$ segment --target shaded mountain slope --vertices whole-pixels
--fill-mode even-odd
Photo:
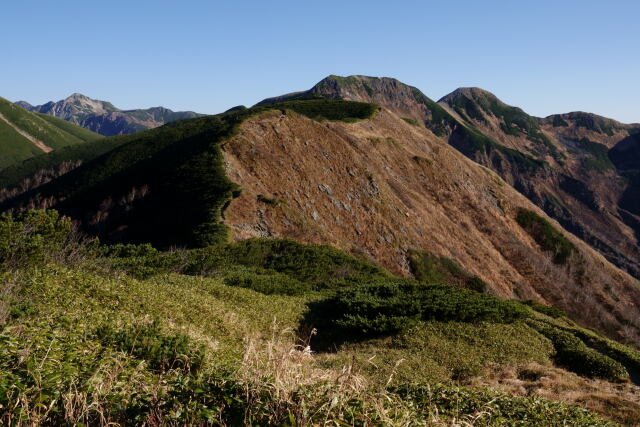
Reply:
[[[176,121],[162,127],[132,135],[110,137],[102,141],[95,151],[88,152],[75,149],[39,158],[21,168],[14,168],[3,177],[8,186],[1,208],[5,210],[26,209],[37,206],[43,208],[51,207],[82,221],[86,231],[98,235],[105,241],[151,242],[162,247],[177,245],[197,246],[210,244],[226,238],[225,228],[217,223],[221,210],[236,191],[236,186],[225,177],[218,145],[236,131],[238,125],[248,117],[267,110],[263,108],[233,110],[223,114],[195,119]],[[333,119],[336,114],[344,114],[344,119],[369,117],[374,107],[369,104],[314,100],[311,110],[307,101],[290,106],[308,115],[320,114]],[[79,167],[68,168],[65,173],[34,186],[23,184],[34,178],[25,176],[43,165],[50,169],[57,169],[66,163],[84,161]]]
[[[634,127],[592,114],[578,112],[552,116],[542,119],[529,116],[520,109],[506,105],[493,95],[476,88],[462,88],[445,97],[440,101],[476,127],[484,134],[515,150],[528,155],[545,164],[542,170],[511,178],[521,191],[569,230],[586,241],[614,262],[636,276],[640,275],[640,252],[637,214],[626,208],[623,199],[624,195],[638,191],[626,180],[624,170],[611,161],[609,153],[617,144],[630,139],[630,133]],[[499,166],[488,164],[481,156],[475,159],[506,176]]]
[[[202,115],[189,111],[177,112],[161,107],[155,107],[146,109],[122,110],[105,101],[95,100],[81,94],[75,93],[66,99],[37,106],[33,106],[23,100],[15,103],[29,110],[61,118],[82,127],[106,136],[122,134],[129,134],[157,127],[175,120],[198,117]]]
[[[28,111],[0,97],[0,169],[20,162],[34,156],[67,146],[93,141],[101,137],[94,133],[58,119],[53,119]]]

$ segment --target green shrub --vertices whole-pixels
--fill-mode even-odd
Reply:
[[[443,256],[437,256],[425,251],[410,250],[407,254],[409,262],[410,271],[417,280],[433,284],[460,284],[465,282],[471,276],[467,272],[451,259]]]
[[[355,277],[382,277],[390,275],[379,267],[356,259],[333,247],[322,245],[303,244],[289,239],[261,239],[250,239],[230,244],[193,251],[186,271],[190,274],[197,274],[208,271],[223,270],[229,266],[236,265],[259,268],[285,274],[301,282],[308,283],[317,288],[326,288],[331,281],[335,279]]]
[[[563,234],[558,231],[545,219],[541,217],[534,212],[523,208],[519,208],[516,219],[520,226],[531,235],[544,251],[552,252],[554,264],[565,264],[569,258],[577,249]]]
[[[433,284],[454,284],[481,293],[485,292],[489,285],[477,276],[473,276],[451,259],[443,256],[436,256],[425,251],[410,250],[407,254],[409,262],[410,271],[418,281]]]
[[[590,155],[590,158],[586,158],[582,159],[584,167],[588,170],[606,171],[615,168],[614,165],[608,156],[609,150],[606,145],[594,142],[585,137],[576,141],[579,143],[579,147]]]
[[[179,253],[163,252],[159,251],[149,244],[118,244],[102,247],[101,254],[105,256],[111,266],[119,270],[122,270],[135,277],[141,279],[145,279],[157,274],[165,273],[179,269],[183,261]]]
[[[232,271],[224,275],[224,284],[228,286],[234,286],[251,289],[266,295],[301,295],[311,291],[311,285],[307,283],[301,282],[285,274],[275,272],[250,270],[246,269]]]
[[[420,125],[417,121],[411,118],[403,117],[402,116],[402,120],[409,124],[413,126],[419,127]]]
[[[204,347],[194,345],[189,337],[181,333],[168,334],[161,330],[157,322],[149,324],[139,324],[116,330],[109,322],[96,330],[96,336],[106,345],[112,346],[137,358],[147,361],[151,369],[159,371],[165,371],[169,369],[181,369],[186,371],[195,372],[201,367],[204,359]]]
[[[257,201],[268,205],[276,207],[286,203],[287,202],[277,198],[272,198],[264,196],[260,194],[256,196]]]
[[[640,374],[640,351],[633,348],[608,339],[599,335],[594,332],[580,329],[575,329],[570,332],[582,340],[586,345],[611,358],[622,364],[630,373],[634,372]]]
[[[291,110],[315,120],[328,120],[350,122],[371,118],[377,109],[375,104],[322,98],[320,99],[309,99],[280,102],[267,107],[272,108],[278,108],[284,111]]]
[[[567,317],[565,312],[553,306],[544,305],[534,300],[529,299],[521,302],[530,307],[536,311],[551,317],[556,318]]]
[[[206,248],[172,252],[161,252],[147,244],[138,245],[124,244],[106,246],[101,250],[112,266],[125,271],[139,278],[147,278],[155,274],[170,272],[179,272],[190,275],[223,275],[232,271],[251,272],[251,274],[267,275],[281,282],[287,277],[292,286],[307,289],[307,284],[319,289],[334,287],[333,281],[340,279],[371,277],[386,277],[390,274],[378,267],[350,256],[339,250],[329,246],[305,244],[285,239],[249,239],[240,242],[210,246]]]
[[[561,115],[554,115],[552,121],[552,126],[557,127],[568,127],[569,125],[562,117]]]
[[[609,426],[610,422],[598,418],[583,409],[570,406],[563,403],[546,401],[537,397],[516,397],[487,389],[478,389],[437,385],[407,384],[390,389],[406,401],[411,402],[426,416],[437,415],[457,425],[468,417],[470,425],[548,426],[580,425],[599,426]]]
[[[477,276],[473,276],[468,279],[467,279],[465,283],[465,287],[471,290],[475,291],[479,293],[483,293],[487,291],[488,285],[487,283]]]
[[[323,301],[310,304],[309,321],[317,323],[319,331],[326,331],[347,340],[357,340],[375,336],[392,334],[411,327],[420,321],[442,321],[511,323],[527,316],[527,312],[522,305],[514,301],[507,301],[452,286],[430,285],[406,279],[378,279],[358,282],[337,291],[335,296]]]
[[[614,382],[619,382],[629,380],[629,374],[623,365],[611,358],[591,348],[588,348],[582,340],[573,334],[567,331],[541,322],[531,321],[530,325],[539,332],[548,338],[554,346],[556,353],[555,359],[558,364],[575,373],[589,377],[602,378]]]
[[[25,267],[29,265],[38,264],[61,258],[65,253],[72,229],[72,224],[69,218],[59,216],[55,210],[35,210],[13,216],[5,213],[0,215],[0,262],[4,268]]]

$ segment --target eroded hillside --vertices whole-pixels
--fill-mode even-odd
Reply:
[[[636,277],[640,277],[640,208],[637,173],[640,163],[635,156],[615,155],[637,146],[640,125],[627,125],[593,114],[578,112],[552,116],[542,119],[530,116],[520,109],[506,104],[489,92],[478,88],[460,88],[436,102],[424,95],[419,89],[404,84],[395,79],[360,76],[328,76],[309,90],[264,100],[259,105],[290,99],[302,99],[317,96],[375,103],[384,106],[409,122],[424,126],[471,159],[495,171],[508,183],[527,197],[570,231],[588,243],[615,264]]]
[[[356,123],[320,122],[292,113],[274,112],[250,119],[242,125],[239,134],[224,144],[223,150],[228,177],[243,188],[242,194],[229,205],[224,214],[224,223],[232,228],[236,239],[258,236],[291,237],[302,241],[330,244],[351,252],[370,257],[396,273],[409,274],[408,250],[422,250],[451,258],[489,283],[493,293],[503,297],[542,299],[565,310],[584,324],[605,330],[610,334],[638,337],[636,314],[640,303],[640,289],[633,278],[613,266],[593,250],[570,234],[564,234],[578,249],[566,265],[554,264],[551,253],[541,250],[539,244],[514,220],[520,207],[545,215],[540,210],[491,171],[469,160],[425,128],[413,125],[386,109],[381,109],[373,119]]]

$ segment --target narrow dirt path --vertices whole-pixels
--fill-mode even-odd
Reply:
[[[53,149],[34,137],[18,127],[7,119],[1,112],[0,115],[0,120],[2,120],[12,127],[18,133],[30,141],[45,153],[51,152]]]

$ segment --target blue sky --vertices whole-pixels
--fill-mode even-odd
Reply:
[[[416,86],[435,100],[461,86],[479,86],[496,94],[504,101],[537,116],[577,110],[589,111],[626,122],[640,122],[640,33],[639,29],[640,2],[611,0],[503,1],[295,1],[179,1],[113,0],[109,2],[24,0],[3,2],[0,14],[1,55],[0,96],[14,101],[23,99],[35,104],[61,99],[75,92],[110,101],[122,109],[162,105],[174,109],[216,113],[239,104],[251,105],[265,97],[308,88],[328,74],[388,76]]]

